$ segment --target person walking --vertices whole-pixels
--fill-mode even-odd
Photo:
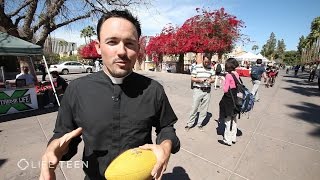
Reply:
[[[294,68],[294,73],[295,71],[294,75],[295,73],[295,77],[297,77],[299,69],[300,69],[300,65],[296,65]]]
[[[239,74],[235,70],[239,65],[236,59],[232,58],[230,58],[226,60],[225,65],[225,70],[227,73],[225,77],[224,85],[223,86],[223,90],[224,94],[219,104],[220,117],[225,124],[224,137],[222,141],[220,140],[219,142],[225,145],[230,146],[235,143],[236,143],[237,123],[236,116],[237,116],[237,112],[235,110],[235,106],[234,101],[237,97],[237,93],[236,82],[233,76],[234,75],[240,82],[239,78]]]
[[[214,67],[215,75],[214,89],[216,90],[217,88],[218,81],[219,83],[219,88],[221,88],[222,84],[222,83],[224,80],[224,78],[223,73],[224,69],[221,63],[221,62],[218,61],[218,63],[216,63]]]
[[[177,118],[170,104],[163,87],[159,82],[134,72],[133,67],[138,57],[139,49],[139,38],[141,34],[140,22],[128,10],[112,10],[104,14],[98,22],[96,52],[102,56],[103,64],[102,71],[71,81],[66,90],[59,110],[53,136],[50,140],[42,158],[40,180],[55,179],[55,170],[60,160],[70,160],[77,152],[77,148],[83,137],[84,144],[83,159],[88,165],[83,168],[87,180],[105,180],[104,173],[109,164],[123,151],[133,148],[149,149],[153,151],[157,160],[150,175],[156,180],[160,180],[167,166],[171,154],[179,151],[181,145],[173,125],[177,122]],[[157,135],[154,145],[152,141],[152,132],[153,126]]]
[[[315,72],[318,79],[318,88],[320,92],[320,64],[318,63],[317,65],[316,72]]]
[[[42,75],[42,81],[46,81],[46,69],[44,63],[41,63],[39,66],[39,70],[41,71]]]
[[[203,127],[202,123],[205,118],[206,118],[207,112],[209,105],[210,99],[211,85],[214,81],[214,72],[212,68],[211,67],[211,60],[210,62],[211,56],[208,54],[204,54],[202,63],[196,65],[196,66],[192,72],[191,77],[191,81],[194,82],[193,95],[193,100],[192,109],[190,113],[189,121],[188,121],[186,127],[185,125],[185,130],[188,131],[194,124],[196,119],[197,113],[199,111],[199,115],[197,125],[200,131],[203,131]]]
[[[312,66],[311,64],[310,71],[310,72],[308,80],[309,82],[313,82],[315,74],[316,74],[317,65],[315,62]]]
[[[101,68],[100,61],[97,59],[96,58],[95,65],[95,72],[101,71],[100,70],[100,66]]]
[[[251,79],[253,84],[253,88],[252,88],[251,92],[254,96],[255,97],[255,101],[258,102],[260,101],[258,90],[261,83],[261,78],[263,77],[265,83],[267,80],[266,70],[263,66],[262,68],[262,59],[257,59],[256,61],[256,65],[251,68]]]

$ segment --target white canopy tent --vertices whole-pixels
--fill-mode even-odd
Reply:
[[[235,57],[234,58],[240,61],[248,61],[252,62],[257,60],[259,57],[259,56],[254,54],[250,52],[248,52],[239,56]]]
[[[267,62],[271,61],[259,53],[257,56],[258,56],[260,60],[261,58],[263,62]]]

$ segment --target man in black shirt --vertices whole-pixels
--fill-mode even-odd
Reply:
[[[77,151],[77,147],[81,140],[80,136],[81,134],[84,141],[83,161],[88,165],[83,168],[86,175],[85,179],[90,179],[95,180],[104,179],[103,175],[107,167],[114,158],[124,151],[131,148],[138,147],[146,149],[151,149],[157,157],[157,162],[150,174],[156,179],[160,179],[167,165],[171,153],[175,153],[179,151],[180,143],[174,128],[177,118],[170,104],[162,86],[157,82],[144,76],[131,72],[136,61],[139,50],[139,38],[141,34],[140,22],[127,11],[121,11],[113,10],[106,14],[99,20],[97,28],[98,43],[96,44],[97,52],[102,55],[103,63],[102,71],[75,80],[70,83],[65,93],[59,110],[53,137],[51,138],[45,153],[42,157],[42,165],[40,179],[49,179],[55,176],[54,171],[60,160],[68,160],[75,155]],[[152,127],[155,127],[155,131],[157,135],[156,144],[152,144],[152,139],[151,135]]]
[[[68,85],[68,84],[65,79],[61,77],[57,71],[52,71],[54,72],[51,72],[53,78],[56,78],[56,86],[55,88],[59,95],[60,94],[64,94],[64,92],[65,92]]]

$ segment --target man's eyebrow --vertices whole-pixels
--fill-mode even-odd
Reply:
[[[113,37],[108,37],[104,39],[104,43],[105,42],[109,40],[118,40],[121,38]],[[130,41],[134,42],[138,41],[134,38],[127,38],[123,40],[126,41]]]

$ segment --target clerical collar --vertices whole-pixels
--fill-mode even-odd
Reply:
[[[122,84],[124,79],[132,73],[131,71],[129,74],[124,77],[118,78],[116,78],[112,76],[107,73],[106,73],[111,80],[113,84]]]

